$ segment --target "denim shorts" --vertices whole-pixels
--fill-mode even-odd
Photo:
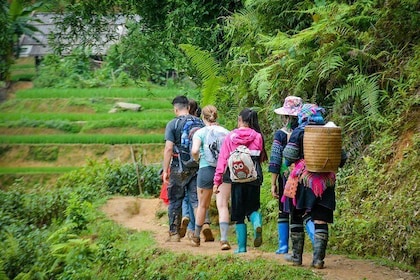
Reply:
[[[213,187],[213,182],[215,171],[215,167],[209,166],[201,168],[198,170],[197,181],[197,186],[198,188],[207,189],[212,189]]]

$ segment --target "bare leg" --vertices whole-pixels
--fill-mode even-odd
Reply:
[[[229,203],[231,192],[231,185],[224,183],[219,187],[219,192],[216,196],[216,203],[218,211],[219,217],[221,248],[223,250],[230,250],[230,245],[228,242],[228,232],[230,219],[229,208]]]
[[[199,246],[200,244],[200,234],[205,220],[206,212],[209,207],[211,201],[212,193],[212,189],[205,189],[198,187],[197,186],[198,206],[196,212],[196,220],[195,231],[193,239],[191,240],[194,247],[195,246]]]

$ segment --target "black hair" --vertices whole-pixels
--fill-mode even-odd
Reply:
[[[256,131],[261,134],[263,141],[263,146],[261,154],[261,158],[260,161],[263,162],[265,161],[269,158],[265,149],[265,142],[264,137],[260,128],[258,120],[258,113],[250,108],[246,108],[241,111],[239,115],[242,119],[243,122],[248,124],[248,126]]]
[[[199,108],[199,106],[197,102],[193,99],[189,99],[189,114],[195,116],[200,117],[201,113],[201,109],[200,108],[200,112],[198,112]]]
[[[188,98],[186,96],[182,95],[181,95],[179,96],[178,96],[173,99],[171,104],[173,105],[177,104],[181,104],[186,105],[188,106],[189,102]]]
[[[261,130],[258,121],[258,117],[257,112],[249,108],[245,108],[240,112],[239,116],[241,116],[243,122],[248,124],[249,127],[260,133],[261,133]]]

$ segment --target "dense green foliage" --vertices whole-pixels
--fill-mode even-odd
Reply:
[[[260,259],[251,262],[233,255],[213,257],[192,256],[170,253],[156,247],[151,235],[145,232],[139,233],[131,232],[120,227],[108,220],[97,209],[110,194],[138,194],[138,190],[131,166],[111,163],[93,163],[85,168],[67,174],[59,178],[56,188],[50,190],[39,188],[30,188],[17,184],[8,192],[0,191],[0,249],[2,253],[2,260],[0,264],[0,274],[5,279],[166,279],[231,279],[235,278],[260,279],[319,279],[313,272],[286,266],[280,266],[273,262]],[[148,194],[156,195],[160,189],[160,183],[156,181],[156,170],[140,166],[143,170],[144,178],[143,190]]]
[[[0,24],[2,32],[0,34],[0,81],[10,82],[10,68],[13,63],[15,58],[19,57],[19,44],[18,44],[21,35],[25,34],[31,37],[37,29],[30,23],[31,17],[30,18],[31,13],[37,9],[42,3],[38,1],[36,4],[29,3],[25,7],[22,0],[11,0],[13,1],[0,0]]]
[[[257,108],[267,139],[271,138],[275,122],[273,109],[280,106],[284,97],[291,94],[301,96],[308,102],[316,103],[327,109],[327,117],[343,127],[345,147],[350,157],[349,165],[339,173],[337,221],[333,227],[331,242],[336,249],[364,256],[386,256],[393,260],[403,260],[407,263],[418,266],[420,257],[419,234],[415,229],[419,226],[416,208],[419,203],[417,174],[419,158],[416,149],[418,145],[419,100],[418,91],[420,83],[418,57],[420,38],[417,26],[420,20],[418,2],[406,1],[356,1],[352,3],[317,1],[312,6],[303,1],[287,14],[290,21],[295,22],[305,14],[311,16],[311,22],[305,26],[274,30],[269,27],[276,15],[264,12],[270,5],[274,8],[279,1],[248,1],[241,13],[236,13],[227,19],[225,30],[228,55],[221,63],[224,67],[221,75],[227,78],[226,84],[219,87],[219,95],[223,101],[216,104],[226,115],[235,116],[240,108],[248,106]],[[214,68],[211,61],[200,59],[200,68]],[[395,215],[389,215],[382,210],[398,208]],[[396,31],[400,24],[404,25],[404,35]],[[197,51],[189,55],[195,58]],[[406,143],[407,147],[401,146],[400,142]]]
[[[338,203],[337,220],[333,227],[334,235],[333,244],[341,250],[351,254],[379,256],[386,256],[392,260],[398,260],[408,264],[418,265],[420,248],[420,235],[417,229],[419,225],[417,209],[419,204],[419,191],[418,186],[420,178],[418,171],[420,167],[420,136],[418,132],[414,135],[415,127],[404,135],[398,135],[394,133],[383,133],[380,138],[372,143],[362,157],[354,160],[353,164],[348,168],[342,171],[340,175],[338,191],[339,197]]]
[[[215,1],[191,1],[187,2],[177,0],[155,1],[144,0],[140,1],[93,1],[89,0],[75,2],[71,1],[58,1],[58,3],[48,5],[49,10],[61,14],[55,21],[58,28],[51,37],[50,42],[54,47],[55,51],[60,54],[70,51],[72,42],[77,41],[82,49],[92,49],[112,40],[117,36],[115,31],[107,28],[109,21],[122,14],[127,18],[128,35],[107,53],[106,61],[110,66],[109,71],[101,71],[104,77],[112,78],[116,77],[126,83],[131,82],[130,78],[163,83],[169,76],[176,78],[185,78],[188,71],[186,60],[179,51],[178,44],[187,42],[201,47],[207,50],[216,50],[222,39],[222,19],[242,6],[242,1],[235,0]],[[40,74],[44,77],[42,82],[37,83],[41,86],[48,85],[48,74]],[[140,20],[132,16],[140,15]],[[96,86],[91,82],[88,86]],[[116,81],[119,85],[122,81]]]

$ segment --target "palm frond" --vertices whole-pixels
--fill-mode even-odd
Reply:
[[[363,92],[363,93],[360,97],[362,103],[366,109],[368,114],[372,116],[378,116],[379,114],[379,99],[380,91],[379,86],[377,82],[377,78],[375,77],[371,77],[373,78],[368,79],[364,85]]]
[[[202,95],[201,103],[203,106],[211,104],[215,104],[216,100],[216,93],[221,89],[219,88],[223,85],[223,81],[220,76],[219,78],[218,76],[215,76],[208,79],[207,79],[203,82]]]
[[[254,38],[260,33],[259,31],[258,16],[255,10],[250,8],[246,8],[234,14],[226,20],[227,24],[225,27],[225,39],[230,42],[234,45],[238,45],[242,46],[243,42],[250,41],[254,41]]]

